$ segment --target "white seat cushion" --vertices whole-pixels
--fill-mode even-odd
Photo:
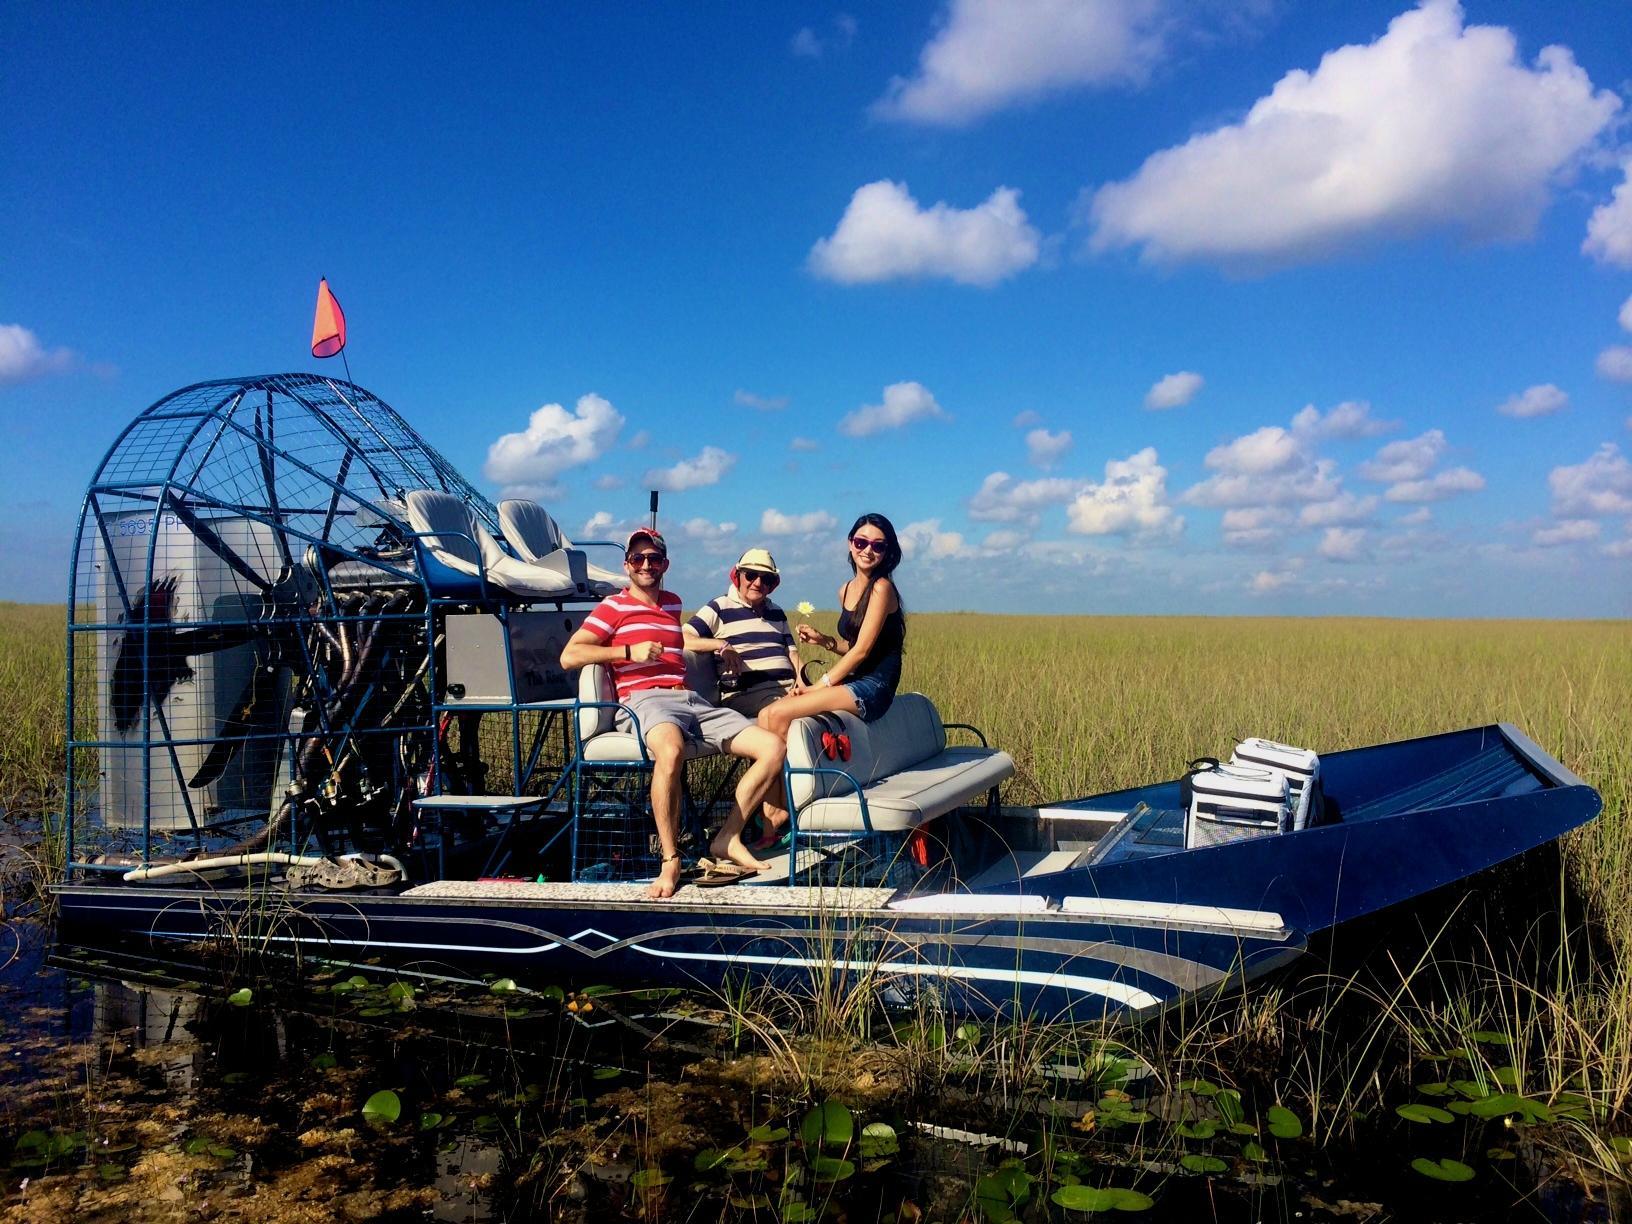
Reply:
[[[931,758],[865,787],[868,813],[874,831],[896,831],[909,829],[968,804],[1014,774],[1014,760],[1005,752],[975,747],[948,748]],[[864,830],[860,802],[853,794],[835,794],[800,807],[796,818],[801,832],[835,832]]]
[[[939,714],[926,696],[916,693],[899,693],[884,716],[870,724],[849,713],[826,716],[839,719],[851,745],[850,761],[828,761],[821,748],[822,720],[809,718],[794,721],[788,737],[788,763],[794,767],[840,767],[864,785],[907,769],[940,753],[946,747],[945,732]],[[849,784],[831,775],[793,775],[791,801],[801,809],[815,798],[847,792]]]
[[[507,499],[498,504],[501,529],[507,541],[523,561],[536,562],[563,547],[562,535],[558,525],[545,509],[536,502],[520,499]]]

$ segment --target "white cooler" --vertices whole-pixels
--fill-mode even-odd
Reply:
[[[1299,831],[1320,820],[1320,767],[1318,755],[1313,751],[1257,737],[1242,740],[1232,754],[1231,764],[1269,770],[1283,775],[1289,784],[1293,812],[1291,828]]]

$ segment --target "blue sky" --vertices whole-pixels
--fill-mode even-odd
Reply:
[[[605,535],[639,517],[655,482],[677,561],[671,586],[700,603],[743,547],[769,545],[788,573],[782,595],[828,605],[843,573],[842,531],[864,509],[890,514],[911,550],[900,577],[910,607],[1009,611],[1625,617],[1632,603],[1632,13],[1626,4],[1251,5],[1157,0],[932,0],[873,7],[784,4],[65,6],[24,1],[0,7],[0,149],[0,438],[10,464],[0,492],[0,598],[60,601],[80,491],[119,426],[168,391],[206,378],[341,366],[308,351],[316,280],[325,274],[348,315],[350,368],[486,490],[531,490],[577,535]]]

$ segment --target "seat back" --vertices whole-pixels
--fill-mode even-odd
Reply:
[[[579,670],[577,685],[578,702],[616,702],[615,686],[610,668],[600,664],[589,664]],[[606,706],[590,707],[580,705],[576,712],[576,729],[580,742],[612,730],[616,711]]]
[[[407,493],[406,500],[409,524],[416,533],[422,533],[420,542],[439,561],[460,573],[475,574],[479,569],[482,554],[476,537],[476,525],[467,505],[453,494],[431,490],[414,490]]]
[[[564,546],[562,534],[558,525],[549,513],[537,502],[521,499],[509,499],[499,502],[498,509],[501,529],[506,540],[522,560],[535,563]]]
[[[825,729],[820,718],[796,719],[789,729],[787,759],[791,767],[844,770],[863,787],[938,755],[946,747],[945,730],[937,710],[926,696],[916,693],[898,693],[886,714],[871,724],[863,723],[857,716],[846,713],[825,716],[838,719],[851,744],[850,761],[827,759],[820,740]],[[794,774],[791,780],[789,799],[794,808],[802,807],[817,798],[854,793],[846,781],[834,774]]]

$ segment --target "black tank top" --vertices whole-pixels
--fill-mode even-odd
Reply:
[[[904,649],[904,616],[899,607],[886,615],[877,639],[868,655],[850,674],[853,679],[871,674],[887,662],[898,661]],[[865,620],[866,613],[876,579],[869,581],[854,611],[842,608],[837,627],[839,636],[854,644]]]

